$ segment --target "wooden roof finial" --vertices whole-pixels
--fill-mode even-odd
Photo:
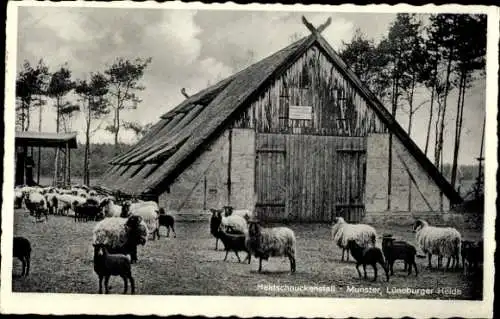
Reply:
[[[183,89],[182,87],[181,92],[186,98],[187,98],[191,97],[186,93],[186,89],[184,87]]]
[[[331,17],[328,18],[325,23],[324,23],[317,28],[315,28],[303,15],[302,17],[302,21],[303,23],[311,32],[313,34],[317,37],[322,32],[331,24]]]

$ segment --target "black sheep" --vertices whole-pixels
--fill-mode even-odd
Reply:
[[[13,238],[13,257],[19,259],[22,263],[22,272],[21,276],[28,276],[30,268],[30,263],[32,248],[29,240],[23,237],[17,236]]]
[[[212,214],[210,221],[210,231],[212,235],[216,238],[216,242],[215,249],[216,251],[218,249],[218,245],[219,235],[220,237],[219,229],[222,219],[222,210],[212,209],[209,210],[213,213]]]
[[[394,275],[393,267],[395,260],[403,260],[405,263],[405,271],[408,267],[408,275],[412,274],[412,268],[416,269],[415,270],[415,275],[418,276],[418,271],[415,259],[416,253],[416,248],[412,245],[404,241],[397,241],[390,235],[385,235],[382,240],[382,249],[389,269],[392,275]]]
[[[104,278],[105,284],[105,293],[108,294],[110,289],[109,284],[109,280],[111,276],[120,276],[124,282],[124,294],[126,294],[128,289],[128,281],[130,281],[131,287],[131,293],[135,294],[135,282],[132,276],[131,269],[131,261],[128,256],[121,254],[110,254],[104,245],[100,244],[98,245],[94,245],[94,270],[99,278],[99,294],[102,294],[102,282]]]
[[[349,240],[346,246],[350,249],[351,254],[356,261],[356,269],[358,272],[359,277],[361,277],[361,273],[359,269],[359,265],[363,265],[364,274],[364,278],[367,279],[366,266],[371,265],[374,270],[374,277],[373,281],[376,281],[377,277],[377,262],[381,265],[384,270],[386,275],[387,281],[389,281],[389,275],[384,259],[382,251],[377,247],[371,246],[364,248],[360,246],[353,240]]]
[[[166,214],[165,210],[161,207],[159,210],[159,225],[157,231],[157,235],[159,239],[160,237],[159,227],[164,226],[167,228],[167,236],[165,237],[169,237],[170,231],[171,229],[174,235],[174,238],[176,238],[176,233],[174,227],[175,221],[173,217],[173,216]]]
[[[462,261],[464,269],[464,273],[467,274],[471,272],[471,270],[477,270],[480,264],[483,263],[484,251],[483,253],[484,247],[483,241],[476,242],[468,240],[463,240],[461,244],[461,251]]]
[[[248,264],[250,264],[251,256],[248,249],[246,245],[246,239],[245,234],[241,233],[226,233],[221,227],[219,230],[218,238],[223,242],[226,252],[224,260],[226,262],[229,251],[234,251],[239,263],[241,260],[238,254],[238,251],[244,251],[248,254],[244,261],[248,260]]]

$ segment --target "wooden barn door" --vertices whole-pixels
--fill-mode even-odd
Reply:
[[[317,136],[309,135],[256,134],[256,151],[255,184],[257,197],[256,212],[258,217],[264,221],[321,222],[331,222],[334,216],[342,216],[349,222],[358,222],[364,214],[364,209],[366,146],[366,139],[362,137]]]
[[[256,151],[255,184],[257,197],[256,210],[256,214],[260,219],[268,221],[279,221],[287,219],[285,208],[285,201],[287,196],[286,169],[286,150],[285,135],[273,134],[256,134]]]
[[[337,150],[336,159],[336,171],[337,175],[336,182],[336,206],[335,215],[343,217],[348,222],[359,222],[364,215],[364,211],[366,165],[366,151],[363,149],[348,149]]]

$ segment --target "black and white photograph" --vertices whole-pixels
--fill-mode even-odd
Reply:
[[[496,166],[499,8],[482,6],[332,6],[160,3],[10,3],[8,8],[7,37],[3,199],[1,245],[1,312],[24,313],[116,313],[159,314],[190,313],[213,315],[432,316],[492,317]]]

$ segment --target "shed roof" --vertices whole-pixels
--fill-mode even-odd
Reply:
[[[68,143],[69,148],[76,149],[77,147],[77,132],[62,133],[42,132],[18,131],[15,134],[15,142],[17,146],[25,146],[48,147],[65,147]]]
[[[172,110],[161,116],[161,127],[143,138],[133,149],[111,160],[111,164],[128,167],[123,169],[110,169],[99,182],[103,184],[111,185],[121,191],[134,194],[159,192],[171,183],[200,152],[204,143],[208,141],[225,127],[232,115],[239,110],[266,85],[279,76],[313,45],[319,48],[333,63],[348,81],[352,82],[371,107],[388,127],[390,131],[400,139],[405,146],[452,202],[461,202],[462,200],[457,192],[413,141],[380,101],[342,60],[336,52],[317,31],[285,48],[218,83],[189,97]]]

